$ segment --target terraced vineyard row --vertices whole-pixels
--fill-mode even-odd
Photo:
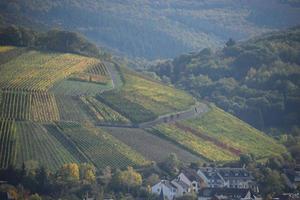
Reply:
[[[65,78],[73,73],[78,73],[83,71],[90,66],[100,62],[96,59],[90,58],[72,54],[45,53],[34,51],[30,51],[21,55],[10,61],[5,63],[0,66],[0,87],[7,89],[23,89],[31,91],[46,91],[56,82]]]
[[[285,152],[285,148],[270,137],[235,117],[229,114],[218,108],[213,106],[211,110],[207,114],[200,118],[190,119],[182,122],[183,125],[189,127],[199,133],[204,133],[213,140],[223,141],[221,142],[228,147],[232,147],[233,149],[237,149],[244,153],[251,153],[257,157],[255,158],[264,158],[272,156],[277,156]]]
[[[87,105],[90,110],[90,113],[94,116],[95,120],[101,123],[110,124],[130,124],[130,121],[126,118],[115,111],[101,102],[92,97],[82,97],[80,98],[83,103]]]
[[[1,65],[18,56],[22,54],[23,53],[25,53],[26,49],[27,48],[18,48],[11,46],[0,46],[0,68],[1,70]]]
[[[0,120],[0,168],[5,168],[15,163],[16,159],[16,152],[17,140],[15,123],[13,120],[1,119]]]
[[[98,99],[106,104],[124,116],[129,119],[134,123],[138,123],[153,120],[158,116],[152,112],[151,111],[146,109],[142,106],[129,100],[125,98],[124,97],[121,92],[111,91],[104,93],[97,97],[97,99]]]
[[[148,162],[140,154],[134,151],[129,147],[112,136],[108,134],[101,130],[92,128],[83,128],[80,124],[70,123],[59,123],[59,127],[79,148],[83,152],[88,156],[98,168],[103,168],[109,166],[116,168],[123,168],[129,166],[137,166],[146,164]]]
[[[105,65],[101,62],[102,63],[99,63],[93,66],[86,70],[87,72],[87,73],[91,74],[100,75],[107,76],[109,74],[107,69]]]
[[[48,132],[49,133],[57,139],[77,160],[83,163],[89,163],[89,160],[82,151],[78,148],[74,142],[69,139],[66,135],[62,133],[60,129],[54,124],[45,124],[44,126]]]
[[[36,161],[40,164],[47,167],[51,170],[55,170],[59,168],[64,164],[74,162],[79,164],[79,160],[66,149],[57,138],[47,132],[47,130],[41,125],[37,123],[23,122],[17,122],[17,131],[19,139],[18,151],[17,156],[17,166],[21,166],[23,162],[26,162],[32,160]]]
[[[3,90],[2,93],[2,99],[0,103],[0,116],[3,118],[21,120],[28,120],[45,122],[48,121],[55,121],[59,120],[59,114],[56,103],[54,95],[49,93],[41,92],[25,92],[18,90]]]
[[[151,131],[161,137],[165,138],[183,147],[188,150],[212,161],[229,161],[236,160],[240,157],[230,152],[225,150],[211,142],[197,136],[190,132],[184,131],[178,128],[173,124],[162,124],[157,126]]]
[[[89,109],[86,105],[82,104],[82,103],[79,97],[71,96],[56,96],[56,99],[60,117],[61,120],[66,121],[71,121],[83,123],[83,124],[88,122],[93,121],[93,119],[88,111]]]

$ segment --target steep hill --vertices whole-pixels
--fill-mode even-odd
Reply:
[[[151,68],[164,80],[168,80],[179,87],[184,88],[198,98],[206,99],[210,101],[215,102],[218,106],[262,130],[268,130],[271,132],[270,128],[277,128],[279,132],[290,131],[300,125],[300,81],[300,28],[296,27],[285,31],[274,32],[257,37],[244,42],[228,41],[227,46],[217,51],[213,51],[208,48],[196,53],[182,55],[170,61],[162,62]]]
[[[28,163],[36,162],[52,170],[57,169],[65,163],[76,162],[74,163],[88,162],[100,169],[109,166],[116,168],[124,168],[128,166],[143,166],[149,164],[152,159],[160,163],[167,157],[169,153],[176,152],[182,162],[187,163],[195,161],[209,162],[214,161],[226,162],[236,160],[241,153],[252,153],[259,158],[263,158],[283,153],[287,150],[273,139],[267,136],[243,122],[216,108],[196,101],[192,96],[185,92],[146,77],[123,66],[113,61],[101,60],[76,54],[35,50],[24,47],[0,46],[0,56],[9,55],[7,59],[1,60],[0,69],[0,167],[4,168],[13,165],[20,167],[23,162]],[[178,125],[203,131],[198,126],[203,127],[207,136],[199,135]],[[225,129],[222,140],[226,141],[226,145],[219,142],[218,133]],[[248,146],[240,147],[245,136],[249,141]],[[262,141],[256,144],[256,138]],[[165,152],[158,156],[159,151]],[[237,151],[232,154],[232,148]],[[252,145],[255,149],[248,148]]]
[[[149,59],[158,58],[174,57],[182,53],[209,47],[218,47],[230,38],[237,40],[243,39],[269,31],[299,25],[300,12],[299,11],[299,0],[253,0],[249,1],[245,0],[238,1],[234,0],[191,0],[187,1],[179,0],[127,0],[123,1],[113,0],[25,0],[2,0],[0,3],[1,23],[5,25],[16,24],[45,30],[54,27],[80,32],[99,44],[126,54],[132,56],[144,57]]]

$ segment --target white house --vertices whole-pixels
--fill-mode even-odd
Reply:
[[[152,193],[159,195],[163,195],[166,199],[171,200],[173,200],[175,197],[177,193],[177,189],[170,181],[166,180],[161,180],[161,181],[153,186],[152,187],[151,189]]]
[[[197,173],[201,178],[203,181],[202,180],[201,188],[220,188],[229,187],[229,182],[224,180],[224,179],[221,175],[216,168],[208,167],[203,167],[198,169]]]
[[[204,183],[205,183],[203,187],[214,188],[229,188],[254,189],[254,179],[250,172],[249,172],[244,168],[221,168],[205,167],[201,167],[197,172],[199,176],[203,179]]]
[[[175,197],[180,197],[191,192],[191,190],[190,186],[183,181],[182,180],[174,179],[174,181],[173,179],[171,183],[177,188],[177,189]]]

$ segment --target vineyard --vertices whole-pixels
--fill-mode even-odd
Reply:
[[[143,77],[138,74],[127,69],[123,69],[122,71],[124,75],[125,81],[124,93],[127,95],[125,97],[132,101],[144,106],[146,108],[159,115],[165,114],[171,112],[184,110],[195,104],[195,101],[192,96],[182,91],[173,88]]]
[[[64,164],[74,162],[78,163],[79,162],[74,155],[73,155],[62,145],[60,141],[55,137],[49,133],[47,131],[42,125],[36,123],[24,122],[17,122],[16,124],[19,141],[17,157],[17,166],[21,166],[23,162],[26,162],[32,160],[36,161],[40,164],[44,166],[51,170],[55,170],[59,168]]]
[[[73,123],[59,123],[58,126],[78,147],[98,168],[103,168],[109,166],[119,168],[124,168],[128,166],[128,165],[135,166],[143,165],[148,163],[140,154],[134,151],[129,147],[112,136],[99,129],[90,128],[82,127],[81,125]]]
[[[26,48],[18,48],[10,46],[0,46],[0,70],[2,66],[1,65],[7,62],[20,55],[21,55],[21,54],[26,52]]]
[[[214,161],[222,161],[220,162],[236,160],[240,157],[236,155],[217,146],[212,142],[204,139],[200,137],[198,137],[192,133],[178,128],[173,124],[163,124],[155,127],[151,132],[161,137],[169,140],[180,146],[181,146],[192,152],[197,154],[209,160]]]
[[[102,101],[113,109],[132,121],[134,123],[138,123],[147,121],[151,121],[157,117],[154,113],[149,110],[145,109],[142,105],[135,103],[125,98],[124,97],[121,92],[109,91],[111,92],[106,92],[97,97],[100,101]]]
[[[188,108],[195,103],[194,99],[188,94],[176,89],[145,78],[133,72],[121,67],[120,70],[122,73],[124,78],[125,84],[120,90],[114,91],[105,92],[98,96],[97,98],[105,103],[117,111],[131,120],[132,122],[137,123],[153,120],[160,115],[172,112],[184,110]]]
[[[93,121],[93,119],[90,115],[88,111],[88,107],[82,103],[79,97],[71,96],[56,96],[57,105],[58,107],[59,113],[61,120],[66,121],[73,121],[77,122],[86,123],[92,121]]]
[[[244,122],[233,116],[214,106],[207,114],[200,118],[192,119],[188,120],[183,123],[186,126],[191,127],[199,132],[204,133],[210,137],[221,141],[225,144],[241,151],[254,154],[258,158],[263,158],[271,156],[275,156],[280,154],[286,151],[284,147],[280,145],[274,140],[263,133],[252,127]]]
[[[55,121],[59,120],[59,114],[56,103],[54,95],[44,92],[36,92],[32,93],[15,90],[3,90],[0,105],[0,116],[3,118],[21,120],[28,120],[45,122],[50,121]]]
[[[147,132],[142,129],[132,128],[122,128],[108,127],[110,128],[105,128],[105,132],[106,131],[132,148],[138,152],[140,152],[146,159],[153,160],[157,162],[161,162],[165,160],[171,153],[176,153],[180,161],[185,164],[189,164],[191,162],[200,161],[204,162],[201,158],[185,150],[172,143],[157,136]]]
[[[112,84],[110,80],[109,83],[108,83],[104,85],[95,83],[78,81],[72,80],[67,79],[56,83],[49,91],[53,93],[58,95],[75,96],[80,96],[84,95],[93,96],[98,94],[105,90],[113,89],[112,88]]]
[[[104,104],[92,97],[82,97],[80,98],[83,103],[88,106],[89,109],[92,116],[94,116],[94,119],[98,122],[106,124],[130,124],[130,121],[126,118],[120,114]]]
[[[15,122],[12,120],[10,120],[0,119],[0,168],[5,168],[15,163],[16,157],[17,138],[16,133]]]
[[[6,53],[4,52],[10,51],[16,48],[17,47],[11,46],[0,46],[0,53]]]
[[[29,51],[5,63],[0,66],[1,71],[0,76],[0,87],[6,89],[22,89],[28,91],[46,91],[56,82],[65,78],[73,73],[81,72],[90,66],[95,64],[100,61],[95,59],[72,54],[45,53],[34,51]]]
[[[100,62],[93,66],[80,73],[76,73],[71,75],[69,78],[69,80],[73,80],[78,81],[88,82],[102,84],[108,84],[110,80],[110,77],[108,71],[106,67],[103,63]]]

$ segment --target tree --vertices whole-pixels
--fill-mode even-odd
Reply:
[[[158,175],[156,174],[151,174],[146,180],[146,185],[148,186],[152,186],[157,183],[158,183],[160,179]]]
[[[178,167],[179,169],[180,162],[175,153],[171,153],[162,164],[162,168],[167,172],[172,175],[176,174],[179,171]]]
[[[264,180],[260,183],[262,187],[261,187],[263,192],[265,195],[270,194],[279,194],[283,191],[284,187],[284,181],[279,172],[271,169],[267,168],[264,173]]]
[[[228,38],[230,39],[226,42],[226,46],[229,47],[233,46],[237,43],[231,38]]]
[[[253,161],[250,155],[246,154],[241,154],[240,157],[240,163],[243,167],[243,165],[247,166],[248,165]]]
[[[79,174],[79,168],[77,164],[75,163],[71,163],[67,164],[63,165],[63,166],[58,172],[60,177],[65,181],[69,182],[78,181],[80,177]]]
[[[104,184],[105,185],[107,186],[110,182],[112,179],[112,172],[110,167],[108,166],[106,167],[102,170],[102,178],[101,180]]]
[[[38,194],[34,194],[30,196],[29,199],[30,200],[42,200],[42,199]]]
[[[96,170],[94,166],[90,164],[86,163],[84,163],[80,165],[80,179],[88,182],[93,183],[96,181]]]
[[[128,193],[130,188],[134,188],[140,186],[142,183],[142,176],[131,167],[128,167],[128,169],[119,173],[118,173],[116,178],[119,185],[127,188],[128,191]]]
[[[38,189],[37,187],[38,192],[44,193],[47,188],[48,182],[48,175],[45,168],[43,166],[41,167],[37,170],[35,179],[36,179],[37,185]]]

